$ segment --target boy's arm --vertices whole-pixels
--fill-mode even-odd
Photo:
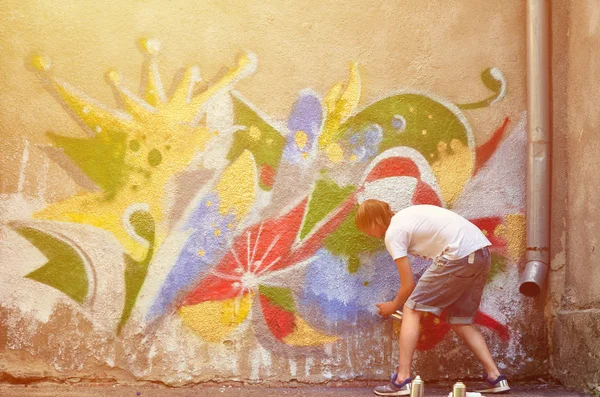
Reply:
[[[410,263],[407,256],[403,257],[395,260],[399,275],[401,284],[401,286],[394,301],[393,301],[395,305],[397,310],[403,307],[406,301],[414,289],[416,284]]]
[[[407,256],[395,260],[400,278],[401,286],[394,300],[390,302],[376,304],[379,309],[379,314],[386,318],[397,310],[403,307],[404,304],[414,289],[416,284],[410,263]]]

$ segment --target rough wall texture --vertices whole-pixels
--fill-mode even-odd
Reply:
[[[598,227],[600,223],[600,209],[597,198],[599,191],[597,183],[588,183],[588,179],[594,179],[599,165],[595,153],[599,146],[597,139],[600,122],[596,109],[600,104],[600,96],[596,88],[600,73],[600,4],[595,1],[556,2],[553,10],[554,38],[553,42],[554,62],[553,80],[554,92],[553,181],[552,254],[547,313],[552,354],[552,374],[567,385],[580,388],[598,389],[600,381],[600,272],[595,247],[598,243]]]
[[[420,202],[450,207],[481,227],[493,243],[493,269],[477,319],[503,371],[513,376],[537,376],[546,372],[546,334],[539,308],[516,292],[524,247],[525,104],[524,99],[524,4],[520,1],[410,1],[326,2],[316,1],[291,2],[116,2],[64,1],[59,3],[4,1],[0,12],[2,41],[0,114],[2,141],[0,276],[0,369],[13,377],[88,377],[162,381],[173,385],[219,380],[316,382],[386,378],[395,362],[394,325],[377,317],[375,303],[394,296],[399,277],[381,242],[359,235],[352,222],[355,205],[369,196],[387,200],[397,209]],[[415,369],[426,378],[477,375],[482,371],[442,318],[425,317]],[[429,263],[413,258],[415,272],[420,275]]]

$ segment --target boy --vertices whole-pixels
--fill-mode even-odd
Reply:
[[[490,242],[476,226],[454,212],[433,205],[417,205],[409,207],[394,214],[387,203],[377,200],[366,200],[359,206],[355,220],[359,230],[373,237],[385,239],[385,246],[396,263],[402,285],[393,301],[377,304],[379,314],[386,318],[403,307],[403,316],[399,340],[399,364],[390,384],[375,388],[376,395],[391,395],[395,396],[410,395],[411,379],[410,372],[413,356],[419,337],[419,324],[423,311],[439,316],[443,310],[447,310],[447,321],[459,337],[465,342],[485,368],[487,387],[477,391],[488,393],[504,393],[510,390],[506,377],[500,374],[493,360],[485,341],[479,331],[472,325],[474,315],[478,309],[491,264],[489,250]],[[433,263],[416,284],[407,254],[433,259]]]

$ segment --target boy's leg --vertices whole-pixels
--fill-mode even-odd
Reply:
[[[485,341],[478,329],[471,325],[467,324],[453,324],[451,326],[454,331],[467,345],[483,365],[488,377],[491,379],[495,379],[501,375],[493,359]]]
[[[404,380],[410,377],[411,366],[414,353],[419,339],[420,321],[422,313],[404,306],[403,312],[403,316],[399,338],[399,354],[398,379]]]
[[[455,277],[465,284],[461,288],[463,294],[447,308],[448,312],[447,321],[460,338],[464,340],[467,345],[484,367],[487,374],[486,385],[478,392],[493,393],[504,393],[510,390],[506,377],[501,375],[494,362],[486,343],[478,329],[471,325],[473,322],[478,310],[491,265],[489,249],[485,248],[474,253],[473,262],[470,255],[466,265],[456,268]],[[473,269],[480,268],[479,274],[473,274]]]
[[[374,391],[376,395],[385,396],[409,396],[411,393],[411,378],[410,373],[413,354],[416,348],[419,336],[419,329],[421,313],[405,306],[404,307],[403,315],[399,338],[399,364],[397,368],[397,373],[393,375],[391,382],[386,385],[376,387]]]

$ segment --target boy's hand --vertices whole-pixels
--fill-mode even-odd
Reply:
[[[388,302],[375,304],[378,308],[378,314],[385,318],[389,317],[392,314],[397,310],[396,304],[392,301]]]

